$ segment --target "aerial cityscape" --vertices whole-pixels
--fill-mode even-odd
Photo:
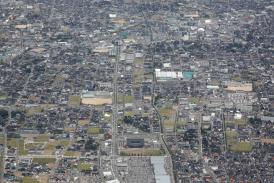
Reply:
[[[248,183],[274,183],[274,0],[0,0],[0,183]]]

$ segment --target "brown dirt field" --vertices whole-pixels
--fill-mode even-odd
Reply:
[[[101,105],[108,104],[112,104],[112,99],[110,98],[83,98],[82,100],[82,104],[93,105]]]

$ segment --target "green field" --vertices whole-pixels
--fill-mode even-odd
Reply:
[[[27,108],[26,109],[26,116],[30,117],[38,113],[42,113],[43,111],[53,107],[56,105],[53,104],[41,104],[41,105],[33,107]]]
[[[165,108],[160,108],[159,111],[160,115],[163,116],[170,117],[175,114],[176,111],[173,109],[171,108],[173,107],[163,107]]]
[[[191,99],[190,97],[190,103],[197,104],[199,103],[199,98],[192,97]]]
[[[164,128],[169,129],[174,129],[175,125],[175,122],[170,120],[165,120],[164,122],[163,120]]]
[[[236,120],[226,121],[225,124],[229,124],[240,125],[246,125],[247,123],[246,119],[234,119]]]
[[[26,116],[30,117],[31,116],[36,115],[34,114],[41,113],[43,111],[42,107],[36,106],[38,107],[32,107],[27,110]]]
[[[43,143],[27,143],[29,144],[25,144],[25,149],[36,149],[43,148],[41,147],[45,144]]]
[[[55,146],[61,146],[66,148],[69,144],[69,140],[60,140],[56,141],[52,141],[47,143],[45,147],[46,150],[53,150],[57,147]]]
[[[143,65],[144,63],[144,58],[140,57],[142,58],[135,58],[134,60],[134,64],[139,65]]]
[[[176,124],[177,129],[178,128],[181,128],[187,124],[187,122],[182,120],[178,120]]]
[[[17,148],[19,152],[20,157],[22,155],[27,155],[28,153],[28,152],[24,147],[24,139],[10,138],[11,139],[7,139],[7,146],[13,148]]]
[[[7,139],[7,147],[16,148],[18,148],[19,144],[18,139],[14,138],[11,138]]]
[[[88,129],[88,133],[94,135],[98,134],[102,134],[103,132],[101,128],[97,127],[92,127]]]
[[[1,91],[0,92],[0,100],[4,100],[8,98],[7,94],[5,92]]]
[[[91,171],[92,166],[91,165],[91,164],[86,163],[82,163],[78,165],[78,170],[81,171],[85,172],[86,171]]]
[[[4,144],[5,142],[4,136],[0,136],[0,144]]]
[[[33,161],[31,162],[39,164],[44,165],[52,163],[55,163],[56,159],[54,158],[33,158]]]
[[[234,139],[238,137],[238,133],[235,131],[227,131],[225,132],[226,134],[226,138],[231,139],[231,138]]]
[[[238,139],[238,133],[235,131],[227,131],[225,132],[226,136],[226,142],[229,148],[231,145],[232,145],[237,143],[238,141],[237,137]]]
[[[251,142],[237,142],[239,143],[235,143],[231,145],[230,150],[234,152],[251,152],[252,150],[252,146]]]
[[[81,153],[80,152],[72,151],[66,151],[64,154],[64,156],[70,156],[74,157],[77,156],[77,157],[81,155]]]
[[[129,116],[133,117],[134,116],[134,112],[132,111],[125,111],[124,114],[124,116]]]
[[[18,143],[19,153],[20,156],[28,155],[28,149],[27,151],[24,147],[24,139],[20,139]]]
[[[50,135],[46,134],[42,134],[36,137],[34,137],[34,141],[37,142],[48,142],[50,137]]]
[[[124,103],[122,102],[127,103],[133,103],[134,99],[134,97],[133,96],[121,95],[117,97],[119,98],[117,99],[119,103]]]
[[[8,97],[9,96],[1,95],[0,96],[0,100],[6,100]]]
[[[3,163],[3,158],[4,158],[2,153],[0,153],[0,162],[1,160],[0,167],[0,176],[2,176],[2,174],[4,171],[3,172],[4,168],[3,164],[2,161]]]
[[[23,183],[39,183],[41,182],[36,179],[32,177],[23,177],[22,182]]]

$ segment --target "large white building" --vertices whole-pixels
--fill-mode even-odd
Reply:
[[[155,69],[155,73],[156,75],[157,81],[164,81],[178,79],[183,79],[183,74],[182,72],[168,71],[162,71],[159,69]]]

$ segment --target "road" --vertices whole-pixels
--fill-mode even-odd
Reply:
[[[116,160],[115,158],[118,154],[118,147],[117,138],[116,136],[118,132],[117,131],[118,112],[118,106],[117,102],[118,90],[117,82],[118,74],[118,66],[120,58],[120,46],[118,45],[115,47],[117,48],[117,52],[115,62],[115,67],[113,79],[113,101],[112,124],[112,134],[111,153],[111,166],[114,177],[116,177],[115,174],[115,160]]]

